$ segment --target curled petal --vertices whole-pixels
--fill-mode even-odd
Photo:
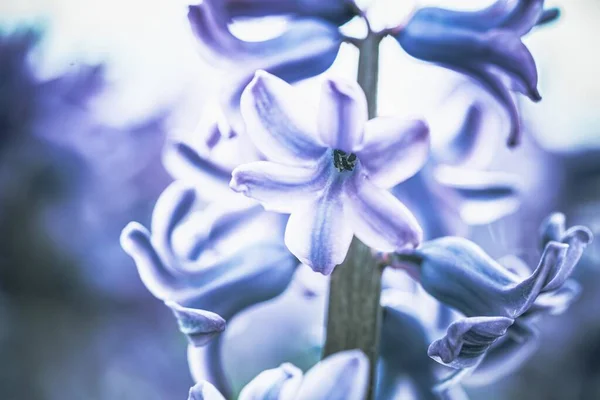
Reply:
[[[166,168],[173,177],[196,187],[205,200],[212,200],[216,199],[220,200],[230,198],[234,195],[228,186],[228,183],[231,178],[231,171],[213,162],[206,156],[202,156],[195,150],[189,146],[183,143],[174,143],[167,146],[163,158],[163,162]]]
[[[346,214],[357,237],[370,247],[384,252],[401,251],[414,248],[419,245],[422,240],[422,230],[412,213],[398,200],[389,192],[376,186],[364,175],[357,173],[347,187],[347,196],[345,200]]]
[[[473,225],[490,223],[515,212],[520,207],[520,182],[518,176],[502,172],[475,170],[444,165],[436,167],[434,174],[435,180],[453,191],[458,198],[461,218],[466,222]]]
[[[188,400],[226,400],[213,385],[206,381],[200,381],[190,389]]]
[[[513,324],[514,320],[510,318],[502,317],[473,317],[459,320],[450,325],[445,336],[435,341],[429,346],[428,355],[439,363],[458,369],[470,368],[478,365],[484,357],[486,352],[496,340],[504,335],[509,327]]]
[[[294,400],[328,400],[337,398],[348,400],[363,400],[366,394],[369,371],[369,362],[366,356],[360,350],[349,350],[332,355],[320,362],[308,371],[303,380],[300,388]]]
[[[208,311],[183,307],[172,301],[167,301],[166,304],[173,312],[177,319],[180,331],[187,336],[189,341],[193,346],[200,347],[205,345],[217,335],[224,331],[226,323],[224,319],[217,314]]]
[[[353,235],[351,224],[345,214],[340,194],[342,183],[336,182],[329,186],[323,195],[319,199],[304,206],[300,209],[292,213],[287,225],[285,235],[285,243],[288,248],[301,262],[309,266],[315,271],[327,276],[331,273],[336,265],[341,264],[346,257]]]
[[[560,287],[570,276],[583,254],[583,251],[592,240],[593,236],[592,232],[588,228],[581,226],[575,226],[566,231],[562,239],[562,242],[568,245],[565,257],[561,265],[556,268],[549,283],[544,287],[544,291],[554,290]],[[545,246],[547,247],[551,245],[556,242],[551,242]]]
[[[368,118],[366,98],[361,88],[354,82],[335,80],[327,80],[323,83],[318,113],[318,130],[322,141],[331,148],[340,150],[350,153],[362,142],[365,124]]]
[[[256,217],[262,214],[262,208],[254,202],[249,200],[252,204],[241,202],[241,204],[231,205],[226,205],[215,203],[209,204],[206,208],[199,212],[194,213],[176,228],[173,234],[173,248],[175,253],[184,260],[198,260],[203,254],[207,250],[213,249],[225,240],[230,238],[240,231],[241,227],[248,223]]]
[[[542,249],[551,241],[561,242],[565,232],[565,226],[566,218],[564,214],[556,212],[552,214],[545,218],[540,227],[541,245]]]
[[[174,271],[164,263],[151,241],[150,234],[145,227],[136,222],[130,222],[123,230],[120,239],[121,246],[128,255],[133,258],[142,281],[148,290],[157,298],[163,300],[169,299],[172,295],[173,291],[180,287],[180,283],[174,274]]]
[[[409,178],[421,169],[427,159],[430,147],[429,128],[422,120],[405,121],[394,117],[380,117],[367,122],[365,129],[365,141],[356,151],[361,164],[367,172],[371,181],[382,188],[389,188]]]
[[[240,393],[239,400],[291,400],[295,398],[295,394],[300,386],[302,379],[302,371],[298,368],[291,364],[285,363],[278,368],[267,370],[261,373],[248,384],[244,388]]]
[[[300,205],[304,205],[316,197],[315,192],[323,188],[327,181],[331,162],[327,159],[322,162],[313,163],[303,167],[288,166],[269,162],[261,161],[242,165],[234,170],[230,184],[232,189],[258,201],[268,210],[277,212],[290,213]]]
[[[172,235],[174,230],[190,212],[196,198],[194,190],[186,187],[183,183],[175,181],[164,190],[157,201],[152,216],[152,240],[156,250],[165,261],[174,267],[174,262],[170,259],[173,257],[172,244]]]
[[[305,105],[298,101],[297,96],[292,87],[282,80],[263,71],[259,71],[244,91],[241,101],[241,108],[247,130],[254,143],[264,155],[271,160],[285,164],[297,164],[308,161],[314,161],[324,154],[326,148],[317,141],[315,129],[307,122],[312,119],[306,109],[302,109]]]
[[[198,5],[190,5],[188,11],[188,19],[192,31],[198,40],[198,47],[204,57],[208,60],[215,62],[222,62],[231,57],[239,58],[240,54],[242,55],[248,51],[248,43],[237,38],[230,32],[228,27],[229,19],[224,8],[218,1],[210,0],[206,0]]]

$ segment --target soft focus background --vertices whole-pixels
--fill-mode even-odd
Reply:
[[[118,241],[120,230],[132,219],[147,225],[155,200],[171,180],[161,165],[161,150],[167,136],[191,135],[216,94],[222,74],[202,62],[195,52],[186,17],[186,2],[175,0],[5,0],[0,3],[0,399],[5,400],[119,400],[184,399],[192,382],[187,365],[185,338],[179,334],[171,312],[148,293],[139,280],[133,262],[121,251]],[[562,7],[562,20],[531,35],[526,40],[538,63],[543,101],[538,104],[523,103],[528,138],[520,149],[497,151],[493,168],[520,173],[527,185],[521,211],[492,225],[476,228],[472,237],[495,257],[514,252],[526,258],[535,255],[537,227],[544,216],[553,209],[566,212],[569,225],[586,224],[600,238],[600,72],[599,35],[600,3],[596,0],[562,0],[547,3]],[[522,370],[492,387],[470,391],[474,399],[599,399],[600,391],[600,239],[587,250],[576,275],[584,288],[583,296],[565,315],[543,321],[541,349]],[[380,114],[437,116],[453,74],[409,59],[392,41],[382,43]],[[344,46],[333,72],[353,76],[356,53]],[[439,1],[435,3],[476,8],[485,7],[489,0]],[[240,28],[240,35],[270,35],[249,26]],[[407,7],[401,2],[385,2],[401,15]]]

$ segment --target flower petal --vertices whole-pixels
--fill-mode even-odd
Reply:
[[[422,120],[412,120],[408,121],[393,117],[380,117],[367,122],[365,128],[365,139],[362,145],[355,150],[361,164],[367,172],[371,181],[380,187],[389,188],[409,178],[421,169],[427,159],[430,147],[429,132],[428,126]]]
[[[186,144],[182,143],[175,143],[167,145],[163,158],[163,162],[166,168],[173,177],[186,183],[198,188],[198,193],[207,201],[229,199],[236,196],[227,185],[231,177],[231,171],[210,160],[207,155],[202,156],[197,151]]]
[[[251,381],[240,393],[239,400],[293,400],[302,380],[302,371],[293,365],[288,363],[284,363],[278,368],[264,371]]]
[[[288,166],[265,161],[261,161],[242,165],[233,171],[230,187],[235,191],[239,192],[260,202],[267,210],[285,213],[290,213],[299,206],[306,204],[317,196],[315,192],[325,187],[330,169],[331,161],[324,159],[320,162],[313,163],[303,167]]]
[[[173,312],[177,320],[180,331],[187,336],[190,343],[196,347],[202,347],[212,340],[215,336],[224,331],[226,323],[224,319],[219,315],[205,310],[195,309],[183,307],[176,303],[171,301],[164,302]]]
[[[240,113],[240,100],[243,90],[254,78],[256,70],[264,70],[279,77],[287,82],[291,83],[317,75],[328,69],[335,60],[341,44],[342,38],[337,27],[322,20],[312,19],[296,19],[288,22],[286,31],[278,37],[261,42],[253,42],[251,51],[243,62],[234,61],[231,66],[235,74],[232,78],[232,82],[224,87],[221,97],[221,103],[233,130],[239,133],[244,132],[244,125]]]
[[[318,113],[318,129],[321,140],[331,148],[340,150],[350,153],[362,142],[365,126],[368,118],[366,97],[358,84],[354,82],[330,79],[323,82]]]
[[[348,184],[344,203],[347,217],[357,237],[370,247],[384,252],[401,251],[418,246],[422,240],[423,233],[416,219],[408,209],[388,191],[379,188],[369,181],[364,175],[357,173]]]
[[[581,226],[575,226],[566,231],[562,239],[562,242],[568,245],[565,257],[561,265],[554,270],[551,276],[551,279],[548,284],[544,287],[544,291],[554,290],[558,288],[569,278],[580,259],[583,254],[584,249],[590,244],[593,238],[593,234],[588,228]],[[557,242],[551,242],[546,245],[546,249],[553,244]]]
[[[366,393],[369,376],[369,363],[367,358],[360,350],[349,350],[332,355],[317,364],[307,372],[302,383],[295,400],[328,400],[333,399],[356,400],[363,400]]]
[[[520,184],[519,177],[513,174],[497,171],[477,170],[466,168],[443,165],[435,168],[433,173],[435,180],[451,190],[459,201],[458,206],[461,218],[467,223],[473,225],[481,225],[488,224],[517,211],[520,206]]]
[[[474,317],[458,320],[450,325],[444,337],[435,341],[429,346],[428,355],[439,363],[458,369],[474,367],[480,363],[489,347],[500,337],[504,335],[509,327],[513,324],[514,320],[510,318],[500,317]]]
[[[550,241],[554,241],[561,242],[565,232],[565,228],[566,218],[564,214],[556,212],[558,213],[553,213],[545,218],[540,227],[541,246],[542,250]]]
[[[226,400],[213,385],[206,381],[199,382],[190,389],[188,400]]]
[[[318,159],[326,150],[324,146],[317,141],[315,127],[310,125],[311,117],[310,112],[306,109],[302,109],[303,105],[290,85],[278,78],[263,71],[258,71],[253,80],[245,89],[241,99],[241,109],[248,133],[259,150],[270,160],[286,164],[297,164]]]
[[[291,214],[285,233],[285,243],[289,250],[303,263],[311,267],[315,271],[328,276],[338,264],[342,263],[346,256],[353,236],[351,225],[344,212],[341,196],[342,183],[336,182],[328,187],[323,196]]]

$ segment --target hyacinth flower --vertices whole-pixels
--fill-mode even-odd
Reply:
[[[518,91],[536,102],[542,100],[537,88],[538,79],[535,61],[526,46],[522,43],[521,38],[539,23],[546,23],[559,16],[555,9],[544,13],[544,0],[498,0],[493,5],[479,11],[465,12],[431,7],[419,9],[405,25],[396,29],[393,34],[403,49],[413,57],[440,65],[471,77],[481,84],[503,107],[508,114],[511,126],[508,142],[508,146],[515,146],[520,142],[521,132],[519,111],[510,91]]]
[[[242,111],[248,128],[247,132],[256,146],[270,160],[246,164],[234,169],[231,184],[232,189],[257,200],[268,210],[291,214],[286,228],[285,243],[290,250],[301,262],[326,275],[330,274],[335,266],[344,260],[354,234],[367,245],[381,251],[399,251],[417,246],[421,239],[421,230],[409,210],[386,190],[411,176],[423,165],[429,149],[428,128],[421,120],[404,121],[393,118],[378,118],[367,122],[367,109],[364,94],[357,84],[329,80],[324,83],[317,124],[311,107],[299,107],[302,102],[291,86],[282,80],[263,71],[259,71],[242,96]]]
[[[401,267],[406,268],[412,276],[416,278],[427,292],[439,301],[463,313],[466,317],[452,323],[448,328],[445,336],[430,345],[428,354],[438,362],[459,370],[474,369],[483,361],[488,351],[498,340],[506,335],[517,340],[524,340],[531,336],[531,330],[528,324],[532,318],[542,310],[560,312],[569,304],[576,293],[566,282],[578,261],[586,245],[590,243],[592,235],[586,227],[576,226],[561,234],[548,235],[561,241],[547,240],[538,267],[528,276],[520,276],[515,267],[505,267],[492,259],[480,248],[465,238],[447,237],[427,242],[413,254],[399,258],[406,261]],[[549,232],[563,232],[559,224],[550,224]],[[447,384],[456,382],[453,377]]]
[[[289,82],[294,82],[320,74],[332,65],[343,39],[337,25],[320,18],[296,18],[289,21],[284,32],[274,38],[257,42],[249,42],[238,38],[232,34],[229,28],[231,16],[219,0],[205,0],[201,4],[189,7],[188,18],[202,57],[209,63],[220,66],[229,71],[228,81],[232,82],[222,89],[221,103],[228,123],[234,133],[243,131],[243,123],[239,114],[239,105],[242,91],[252,79],[256,70],[266,70]]]
[[[123,231],[121,238],[121,246],[135,261],[141,279],[150,292],[160,300],[174,302],[184,307],[202,310],[217,314],[228,320],[240,311],[254,304],[275,297],[287,287],[297,266],[297,260],[289,254],[280,242],[274,241],[254,244],[216,260],[210,265],[198,264],[177,254],[173,246],[174,231],[190,213],[193,208],[195,197],[195,191],[176,181],[163,193],[156,204],[152,220],[152,233],[136,222],[130,223]],[[220,388],[225,388],[226,384],[221,362],[221,337],[218,337],[203,348],[202,360],[196,362],[204,365],[206,379],[210,379]],[[206,240],[219,241],[221,237],[232,233],[230,229],[222,229],[223,223],[215,223],[211,229],[219,235],[206,235]]]
[[[357,350],[350,350],[335,354],[325,359],[313,367],[305,374],[299,369],[289,363],[283,364],[278,368],[265,371],[260,374],[243,389],[238,398],[240,400],[266,400],[270,399],[319,400],[334,399],[363,400],[366,394],[368,378],[368,361],[365,355]],[[216,388],[206,381],[201,381],[190,389],[188,400],[224,400],[225,398]]]

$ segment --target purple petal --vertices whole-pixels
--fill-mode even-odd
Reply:
[[[366,393],[369,376],[369,363],[367,358],[363,353],[358,350],[349,350],[332,355],[317,364],[307,372],[298,393],[294,399],[297,400],[329,400],[333,399],[356,400],[364,400]]]
[[[163,158],[163,162],[166,168],[173,177],[196,187],[205,200],[221,200],[225,198],[231,198],[234,194],[228,186],[228,183],[231,178],[231,171],[211,161],[207,155],[203,156],[189,146],[183,143],[174,143],[171,145],[167,145]]]
[[[568,245],[565,257],[561,265],[557,266],[552,275],[549,283],[544,287],[544,291],[554,290],[560,287],[570,276],[583,254],[583,251],[592,240],[593,236],[592,232],[588,228],[581,226],[575,226],[566,231],[562,239],[562,242]],[[557,242],[551,242],[545,246],[547,247]]]
[[[311,125],[309,121],[314,120],[308,110],[304,108],[301,100],[290,85],[278,78],[263,71],[258,71],[253,80],[243,92],[241,102],[241,108],[247,130],[254,143],[265,156],[271,160],[286,164],[297,164],[318,159],[326,150],[316,137],[315,127]]]
[[[221,101],[229,122],[234,130],[239,133],[245,129],[240,114],[240,98],[244,89],[253,80],[256,70],[263,70],[273,74],[290,83],[296,82],[322,73],[332,65],[337,55],[342,39],[336,26],[320,20],[305,19],[289,21],[286,31],[282,35],[263,42],[253,42],[251,50],[242,62],[236,61],[230,66],[235,74],[232,78],[232,82],[224,87],[221,97]]]
[[[329,168],[331,161],[324,159],[323,162],[310,164],[305,167],[299,167],[289,166],[263,161],[245,164],[235,169],[232,175],[230,186],[234,191],[239,192],[260,202],[267,210],[285,213],[290,213],[295,209],[310,202],[317,197],[316,191],[321,189],[326,185]]]
[[[582,289],[580,285],[575,280],[567,280],[556,290],[541,293],[532,306],[524,316],[524,317],[531,316],[541,313],[547,313],[553,315],[558,315],[564,312],[578,299]]]
[[[213,385],[206,381],[201,381],[191,388],[189,394],[188,400],[226,400]]]
[[[345,201],[347,217],[357,237],[370,247],[384,252],[401,251],[418,246],[422,240],[422,231],[416,219],[406,207],[389,192],[376,186],[363,174],[356,173],[352,180],[347,186],[347,196]]]
[[[177,319],[180,331],[187,336],[189,341],[193,346],[198,347],[204,346],[209,342],[217,335],[224,331],[226,324],[225,320],[217,314],[208,311],[183,307],[172,301],[168,301],[164,303],[170,308]]]
[[[261,373],[248,384],[244,388],[240,393],[239,400],[279,400],[295,398],[295,394],[300,386],[302,379],[302,371],[298,368],[291,364],[285,363],[278,368],[267,370]]]
[[[318,115],[318,130],[322,141],[331,148],[341,150],[351,154],[362,141],[365,127],[368,118],[366,98],[361,88],[354,82],[335,80],[326,80],[322,86]]]
[[[418,120],[405,121],[395,117],[380,117],[367,122],[365,129],[365,139],[363,144],[355,151],[361,164],[367,172],[371,181],[380,187],[389,188],[409,178],[421,169],[428,157],[430,146],[428,126],[422,121]]]
[[[480,363],[489,347],[500,337],[504,335],[509,327],[513,324],[514,320],[509,318],[501,317],[473,317],[459,320],[450,325],[445,336],[435,341],[429,346],[428,355],[439,363],[458,369],[462,369],[476,366]]]
[[[150,234],[145,227],[136,222],[131,222],[123,229],[120,240],[123,249],[134,261],[141,279],[148,290],[157,298],[163,300],[171,298],[173,290],[178,286],[178,280],[174,277],[172,269],[167,266],[156,251],[150,239]]]
[[[285,243],[289,250],[303,263],[309,266],[315,271],[327,275],[331,273],[336,265],[340,264],[344,260],[350,245],[353,235],[351,224],[349,220],[345,215],[341,197],[342,183],[336,182],[327,187],[323,195],[316,200],[293,212],[290,217],[285,231]]]
[[[543,249],[550,241],[554,241],[561,242],[565,232],[565,228],[566,218],[564,214],[556,212],[558,213],[553,213],[545,218],[540,227],[541,245]]]

